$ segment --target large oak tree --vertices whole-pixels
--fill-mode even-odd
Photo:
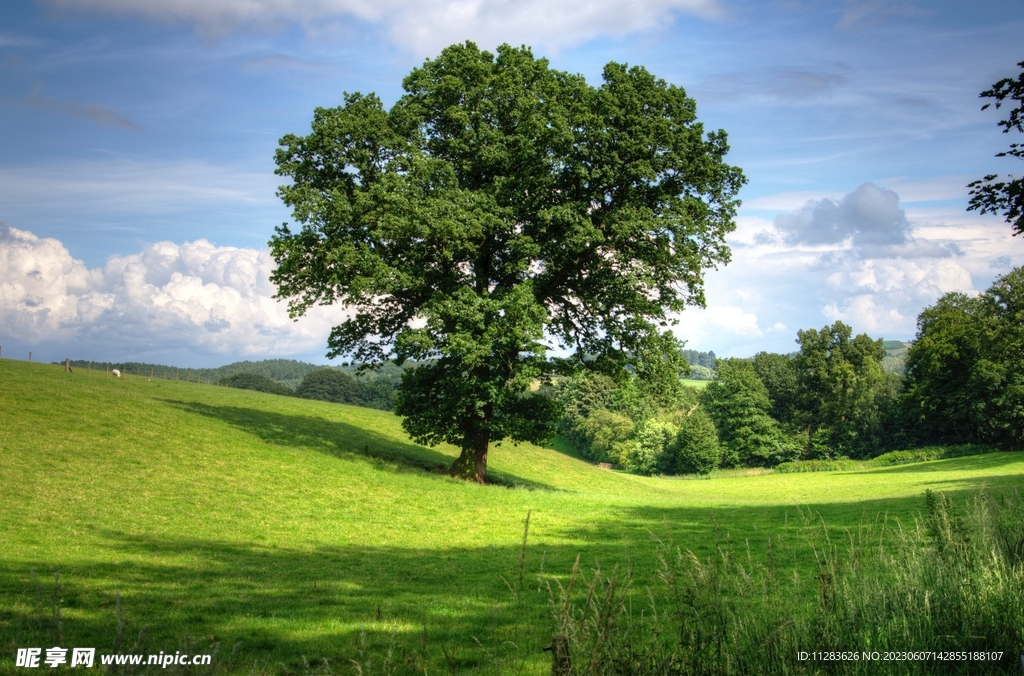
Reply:
[[[387,111],[375,95],[345,94],[343,106],[316,109],[309,136],[285,135],[276,156],[278,174],[292,179],[278,191],[302,230],[280,227],[270,244],[278,266],[272,278],[295,318],[317,303],[343,306],[347,318],[331,331],[328,354],[366,363],[415,358],[399,387],[397,410],[409,435],[421,443],[455,443],[463,451],[450,470],[456,475],[485,482],[489,442],[504,439],[538,441],[550,435],[556,411],[553,399],[529,394],[531,383],[550,376],[557,369],[590,368],[621,376],[625,368],[663,388],[686,370],[679,343],[665,330],[673,312],[704,303],[703,270],[729,261],[725,235],[734,229],[737,191],[745,180],[740,170],[722,161],[729,148],[724,131],[705,133],[684,90],[656,78],[642,68],[608,63],[601,86],[589,86],[581,76],[558,72],[526,48],[500,47],[494,55],[468,43],[449,47],[404,78],[405,94]],[[566,349],[572,358],[550,359],[552,342]]]

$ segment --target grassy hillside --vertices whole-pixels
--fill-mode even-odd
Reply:
[[[239,645],[232,670],[301,671],[303,657],[344,666],[383,652],[390,642],[402,647],[406,668],[428,663],[431,673],[458,671],[529,653],[526,670],[542,674],[551,660],[539,650],[549,643],[553,625],[540,572],[564,579],[578,555],[585,570],[630,561],[640,590],[656,556],[651,534],[706,555],[723,542],[749,548],[753,559],[764,558],[771,535],[774,555],[787,557],[796,576],[814,576],[814,559],[805,542],[824,525],[850,529],[881,514],[909,523],[920,509],[925,488],[953,493],[985,486],[996,491],[1022,483],[1024,453],[1001,453],[887,468],[843,472],[720,477],[710,480],[645,478],[593,467],[557,440],[548,447],[503,444],[491,450],[493,474],[504,486],[478,486],[451,480],[439,472],[456,455],[454,447],[423,448],[408,441],[397,418],[385,412],[191,383],[63,372],[61,367],[2,360],[0,366],[0,578],[0,671],[12,668],[15,649],[28,646],[92,646],[109,653],[118,639],[118,594],[126,650],[144,628],[142,652],[174,652],[188,641],[194,653]],[[519,569],[524,517],[532,514],[523,568]]]

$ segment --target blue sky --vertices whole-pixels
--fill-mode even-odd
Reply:
[[[1023,57],[1024,3],[992,2],[665,0],[646,2],[340,0],[45,0],[35,3],[5,3],[0,24],[0,338],[4,357],[65,358],[170,361],[182,365],[212,365],[244,358],[293,357],[322,361],[327,332],[342,310],[326,307],[293,324],[271,296],[266,240],[289,215],[275,196],[273,153],[282,134],[307,131],[314,107],[338,105],[343,91],[375,91],[389,104],[399,96],[402,76],[449,43],[470,39],[490,49],[502,42],[530,45],[555,66],[598,82],[602,66],[612,60],[638,64],[689,91],[707,128],[725,128],[733,148],[728,159],[748,176],[731,265],[707,275],[708,309],[683,312],[676,332],[694,348],[735,356],[794,349],[796,331],[840,319],[876,337],[912,339],[919,310],[948,291],[976,292],[1024,259],[1024,245],[999,218],[965,212],[968,182],[989,172],[1018,170],[1010,160],[992,157],[1011,141],[996,128],[997,110],[980,111],[978,93],[1002,77],[1014,76]]]

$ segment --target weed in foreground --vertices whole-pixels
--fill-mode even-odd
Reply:
[[[567,586],[555,582],[551,596],[557,633],[567,639],[567,651],[556,664],[556,673],[598,675],[807,674],[1017,674],[1024,641],[1024,500],[1017,491],[997,497],[978,493],[959,506],[940,494],[926,494],[927,515],[910,529],[883,520],[844,534],[838,543],[822,524],[817,540],[811,542],[818,568],[815,581],[786,575],[773,563],[770,546],[766,564],[756,563],[723,545],[705,561],[685,549],[660,544],[660,589],[647,591],[647,603],[638,609],[630,601],[631,572],[629,568],[585,575],[576,564]],[[817,594],[808,593],[807,585],[817,585]]]

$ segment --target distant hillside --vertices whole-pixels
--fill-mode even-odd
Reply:
[[[705,352],[687,349],[682,351],[684,356],[691,368],[691,372],[688,378],[692,380],[706,381],[715,380],[716,355],[713,351]]]
[[[393,408],[395,391],[404,369],[392,363],[387,363],[375,369],[360,370],[359,365],[347,364],[336,366],[319,365],[287,359],[269,359],[258,361],[241,361],[214,368],[192,369],[159,364],[135,362],[90,362],[83,360],[72,360],[71,365],[74,370],[105,372],[117,369],[127,378],[136,377],[161,380],[194,382],[291,395],[387,410]],[[347,374],[343,379],[335,378],[331,387],[313,386],[306,376],[326,369]]]
[[[886,355],[883,359],[882,363],[883,369],[887,372],[897,373],[901,375],[905,375],[905,369],[906,355],[909,348],[912,343],[895,340],[883,340],[883,347],[886,351]]]
[[[205,383],[216,384],[222,379],[245,373],[264,376],[294,390],[305,375],[326,366],[307,363],[289,359],[269,359],[258,361],[241,361],[214,368],[187,368],[163,364],[139,362],[107,362],[79,360],[71,360],[71,366],[75,369],[87,369],[102,370],[118,369],[123,375],[196,382],[198,380]]]
[[[691,366],[701,366],[713,370],[716,366],[716,357],[713,351],[704,352],[686,349],[683,352],[684,357]]]
[[[73,369],[91,369],[99,371],[117,369],[126,376],[138,376],[172,380],[187,380],[193,382],[200,380],[205,383],[217,384],[222,379],[241,374],[252,374],[266,377],[292,389],[296,388],[308,373],[324,368],[338,369],[349,373],[358,379],[365,380],[383,377],[397,384],[404,369],[390,362],[374,370],[360,371],[358,365],[346,364],[337,366],[307,363],[292,359],[271,359],[256,361],[240,361],[214,368],[189,368],[163,364],[130,361],[122,362],[89,361],[77,359],[70,362]],[[64,362],[52,362],[59,365]]]

